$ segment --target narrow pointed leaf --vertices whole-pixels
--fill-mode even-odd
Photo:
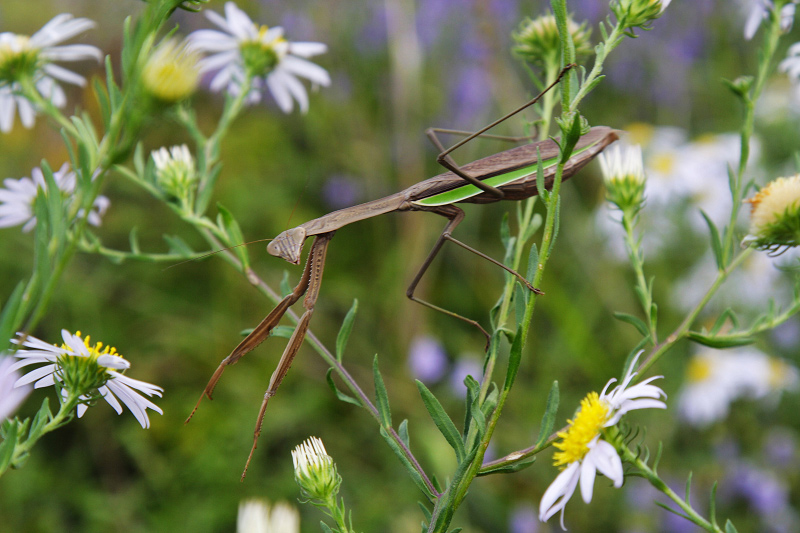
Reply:
[[[549,393],[548,396],[544,414],[540,426],[539,435],[536,442],[535,447],[540,448],[546,441],[548,437],[552,434],[560,398],[558,381],[554,381]]]
[[[729,518],[726,522],[725,527],[725,533],[738,533],[738,531],[730,520]]]
[[[504,392],[508,392],[513,385],[515,379],[521,362],[522,350],[523,345],[522,330],[520,327],[516,334],[510,350],[507,372],[503,388]]]
[[[9,467],[17,443],[18,431],[18,423],[15,419],[6,427],[5,438],[1,444],[0,442],[0,475]]]
[[[391,415],[387,391],[382,377],[379,370],[377,353],[374,358],[373,367],[373,371],[376,395],[376,405],[380,415],[384,427],[391,427]]]
[[[417,386],[423,401],[429,413],[435,424],[447,441],[455,451],[457,460],[460,464],[464,459],[466,454],[461,436],[455,425],[447,414],[439,401],[427,387],[420,381],[416,380]]]
[[[352,331],[354,320],[358,307],[358,300],[354,299],[352,306],[346,315],[344,319],[336,340],[336,357],[339,362],[341,362],[347,342]]]
[[[476,476],[484,476],[494,474],[501,474],[516,473],[533,465],[536,461],[536,456],[530,457],[508,465],[499,466],[495,468],[480,470]]]
[[[645,322],[637,317],[626,313],[619,312],[615,312],[614,315],[615,318],[623,322],[630,324],[635,327],[640,334],[644,336],[648,336],[649,332],[648,328]]]
[[[400,438],[406,446],[410,449],[410,439],[408,429],[408,420],[404,419],[400,424],[398,430],[398,434]]]
[[[725,268],[724,261],[722,243],[719,232],[715,224],[705,212],[701,210],[700,212],[709,228],[711,243],[717,268],[721,270]]]
[[[359,400],[354,397],[347,394],[339,390],[334,381],[332,375],[333,370],[331,367],[326,374],[326,380],[329,386],[339,400],[356,405],[360,407],[363,407]]]

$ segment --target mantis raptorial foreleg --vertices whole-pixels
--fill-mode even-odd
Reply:
[[[414,296],[414,291],[432,262],[446,241],[452,242],[500,267],[513,275],[530,290],[538,294],[542,293],[520,274],[502,263],[488,256],[453,237],[452,232],[463,219],[465,215],[463,210],[453,205],[442,205],[423,209],[448,218],[448,222],[428,255],[413,279],[406,292],[408,298],[427,307],[461,320],[475,326],[487,337],[487,348],[491,337],[478,322],[420,299]]]
[[[269,399],[275,395],[305,338],[319,293],[328,245],[334,233],[329,233],[318,235],[312,246],[307,263],[308,278],[306,282],[307,292],[303,304],[305,311],[298,323],[271,378],[260,408],[254,432],[254,441],[242,475],[242,480],[246,476],[247,470],[257,445]],[[295,291],[303,284],[302,279]]]
[[[271,380],[267,393],[271,397],[276,391],[287,371],[305,335],[319,290],[328,243],[333,236],[333,232],[317,236],[311,248],[301,279],[291,293],[285,297],[239,345],[221,362],[209,381],[197,403],[185,422],[189,421],[197,410],[204,396],[212,399],[212,394],[226,367],[236,363],[240,358],[263,342],[278,324],[286,311],[307,292],[304,304],[306,311],[300,320]],[[266,394],[256,429],[256,439],[257,439],[268,398]]]

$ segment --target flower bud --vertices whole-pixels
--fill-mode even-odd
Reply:
[[[164,191],[170,195],[181,200],[189,200],[193,194],[193,187],[197,179],[197,174],[194,160],[187,145],[172,146],[169,150],[164,147],[151,153],[155,164],[155,177],[157,185]]]
[[[305,497],[325,501],[334,499],[338,492],[342,480],[338,473],[332,458],[328,455],[321,440],[315,437],[311,437],[292,451],[296,481],[301,488]]]
[[[185,99],[191,96],[197,88],[200,75],[198,65],[199,55],[195,52],[189,50],[185,44],[180,44],[174,39],[167,39],[157,46],[145,64],[142,74],[144,86],[149,93],[156,98],[166,103],[174,103]]]
[[[660,17],[672,0],[617,0],[610,6],[620,24],[626,28],[631,28],[640,27],[647,28],[648,23]]]
[[[644,200],[645,178],[641,148],[639,145],[632,146],[616,145],[599,155],[599,159],[606,187],[606,196],[609,202],[616,205],[622,212],[636,214],[641,207]]]
[[[533,64],[542,65],[558,62],[560,51],[560,39],[556,22],[554,15],[548,14],[532,19],[528,18],[523,21],[518,30],[511,35],[517,44],[512,48],[514,52],[528,62]],[[591,46],[590,37],[591,31],[586,22],[579,25],[569,16],[567,22],[567,28],[572,38],[575,47],[576,59],[587,56],[591,53]]]

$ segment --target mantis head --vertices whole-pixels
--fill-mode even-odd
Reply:
[[[306,230],[302,227],[297,227],[281,233],[268,244],[267,250],[271,255],[282,258],[289,262],[297,265],[300,263],[302,247],[306,236]]]

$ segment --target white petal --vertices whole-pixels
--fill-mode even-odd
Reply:
[[[580,463],[576,461],[570,464],[558,475],[545,492],[540,502],[539,517],[542,522],[546,521],[560,510],[563,510],[566,504],[572,495],[576,487],[579,480],[579,473]]]
[[[43,70],[52,77],[67,83],[83,87],[85,86],[86,80],[83,76],[77,74],[55,64],[48,64],[43,67]]]
[[[624,476],[621,460],[613,446],[605,441],[599,439],[588,453],[586,457],[591,455],[591,459],[598,471],[613,481],[615,488],[621,487]]]
[[[108,386],[111,382],[110,380],[107,384],[97,389],[101,395],[106,401],[118,414],[122,414],[123,410],[121,405]]]
[[[230,32],[240,40],[244,40],[255,39],[258,35],[258,31],[253,22],[245,12],[238,8],[234,2],[227,2],[225,5],[225,12]]]
[[[56,364],[50,364],[33,370],[20,377],[15,383],[15,387],[26,385],[38,380],[47,375],[52,375],[56,368]]]
[[[327,47],[324,43],[312,42],[293,42],[289,44],[289,52],[294,55],[307,58],[327,52]]]
[[[596,475],[596,468],[594,462],[590,459],[591,450],[584,458],[581,464],[580,471],[580,480],[581,494],[582,498],[585,503],[590,503],[593,495],[593,486]]]
[[[94,59],[98,61],[102,61],[102,51],[98,48],[91,45],[75,44],[47,48],[40,53],[42,57],[51,61],[78,61],[86,59]]]
[[[284,77],[284,83],[289,92],[298,103],[302,113],[306,113],[308,110],[308,96],[301,82],[293,76],[287,74]]]
[[[105,367],[114,369],[119,370],[124,370],[130,368],[130,363],[122,357],[117,356],[108,354],[104,354],[99,356],[97,360],[98,364]]]
[[[331,80],[327,71],[321,67],[307,60],[291,56],[287,56],[280,62],[280,68],[288,71],[293,74],[307,79],[313,83],[324,86],[330,85]]]
[[[285,84],[285,80],[286,74],[282,73],[278,70],[274,71],[267,77],[266,82],[269,89],[280,109],[285,113],[290,113],[293,107],[293,102],[290,94]]]

